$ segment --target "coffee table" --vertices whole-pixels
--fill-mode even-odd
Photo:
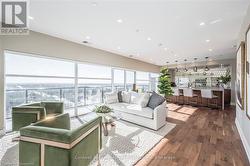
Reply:
[[[98,115],[102,117],[102,123],[104,136],[108,136],[108,125],[110,125],[112,127],[116,126],[115,125],[115,120],[119,120],[120,119],[119,116],[118,116],[114,113],[95,113]]]

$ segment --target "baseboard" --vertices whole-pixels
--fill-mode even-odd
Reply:
[[[246,152],[248,159],[249,163],[250,161],[250,149],[249,144],[248,144],[246,139],[241,128],[238,120],[237,119],[236,117],[235,119],[235,123],[240,136],[242,142]]]

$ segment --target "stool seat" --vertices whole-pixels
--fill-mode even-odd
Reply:
[[[212,105],[216,106],[217,109],[218,107],[218,96],[214,95],[212,90],[210,89],[201,89],[201,96],[202,98],[206,98],[208,101],[207,107],[208,106],[209,107],[210,106],[211,108]],[[214,104],[211,103],[211,101],[214,101]]]
[[[185,88],[184,90],[183,88],[183,96],[187,98],[187,104],[191,104],[198,105],[198,95],[193,93],[193,89],[189,88]],[[194,99],[196,100],[193,100]]]

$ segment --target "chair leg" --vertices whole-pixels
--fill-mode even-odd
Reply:
[[[100,153],[98,151],[97,158],[98,156],[98,161],[97,166],[101,166],[100,159]]]

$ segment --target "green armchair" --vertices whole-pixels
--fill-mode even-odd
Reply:
[[[33,166],[87,166],[97,154],[99,162],[99,151],[102,145],[101,142],[102,138],[101,129],[101,117],[97,117],[77,128],[73,130],[70,130],[70,122],[69,113],[47,118],[44,120],[20,129],[19,156],[19,161],[20,165],[27,163]]]
[[[12,108],[12,131],[17,131],[22,127],[24,127],[43,119],[46,117],[51,116],[55,116],[63,113],[64,108],[63,103],[64,102],[49,101],[51,102],[43,102],[27,104],[22,105],[15,107]]]

